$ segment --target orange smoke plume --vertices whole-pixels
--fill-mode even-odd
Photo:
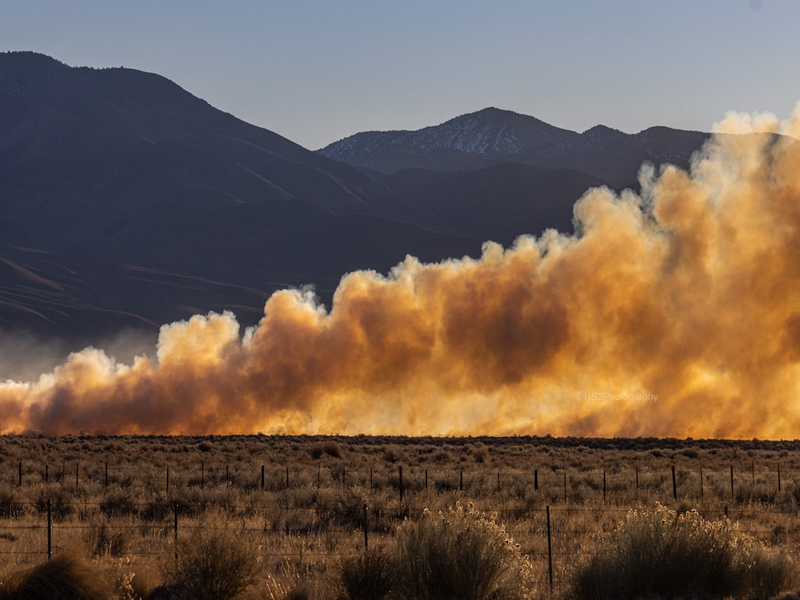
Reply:
[[[561,435],[796,438],[800,432],[800,144],[775,132],[800,137],[800,107],[783,125],[769,115],[729,115],[687,172],[669,166],[658,173],[643,167],[641,194],[591,189],[575,204],[576,235],[548,231],[538,238],[523,236],[509,250],[488,242],[481,257],[422,264],[411,256],[385,276],[363,270],[343,277],[328,313],[308,292],[284,289],[270,297],[259,326],[241,333],[233,314],[210,314],[162,327],[155,358],[140,356],[130,365],[121,365],[99,350],[88,348],[37,381],[0,383],[0,426],[5,432],[202,433],[547,434]]]

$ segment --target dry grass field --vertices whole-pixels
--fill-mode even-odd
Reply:
[[[223,583],[230,592],[207,597],[338,599],[383,597],[386,591],[358,577],[381,570],[373,564],[415,535],[414,525],[441,513],[443,523],[464,519],[468,528],[490,527],[490,534],[508,538],[524,565],[525,588],[518,597],[551,597],[563,597],[575,596],[577,573],[609,542],[615,543],[616,529],[632,510],[652,511],[663,505],[667,515],[691,514],[707,523],[729,523],[740,537],[760,541],[759,546],[790,561],[797,557],[800,540],[800,442],[522,437],[498,438],[454,438],[237,436],[175,437],[143,436],[0,436],[0,558],[4,590],[26,569],[47,562],[48,555],[74,558],[120,599],[157,597],[154,590],[179,578],[197,579],[197,569],[208,568],[202,560],[194,566],[189,557],[226,565],[226,572],[242,572],[238,582]]]

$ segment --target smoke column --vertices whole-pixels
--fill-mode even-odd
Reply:
[[[509,249],[487,242],[481,257],[422,264],[410,256],[385,276],[363,270],[343,277],[330,311],[318,305],[310,292],[282,290],[270,297],[258,327],[242,332],[232,314],[198,316],[162,327],[154,357],[139,356],[129,365],[119,364],[99,349],[87,348],[36,381],[0,383],[0,428],[3,432],[192,433],[552,434],[556,435],[798,438],[800,434],[800,144],[774,133],[800,138],[800,103],[792,118],[781,124],[774,116],[729,114],[687,172],[669,166],[658,173],[646,166],[641,169],[641,194],[591,189],[575,204],[576,235],[547,231],[539,238],[523,236]]]

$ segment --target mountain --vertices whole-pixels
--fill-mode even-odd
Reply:
[[[411,168],[438,170],[464,170],[475,169],[502,162],[526,162],[525,157],[539,150],[565,142],[577,136],[575,132],[555,127],[535,118],[496,108],[487,108],[477,112],[460,116],[441,124],[414,131],[363,132],[353,135],[318,150],[318,154],[352,165],[389,173]]]
[[[318,150],[318,154],[355,166],[390,174],[406,169],[425,169],[441,171],[472,170],[507,162],[577,171],[603,179],[620,188],[635,184],[639,168],[645,160],[657,165],[668,163],[687,166],[692,153],[702,146],[710,134],[656,126],[636,134],[628,134],[600,125],[580,133],[558,128],[532,117],[493,108],[487,109],[461,116],[441,124],[414,131],[360,132]]]
[[[611,185],[606,180],[584,173],[567,169],[554,169],[516,163],[502,163],[471,171],[435,171],[407,169],[388,176],[387,183],[401,194],[412,207],[441,227],[451,229],[481,240],[492,240],[508,246],[522,233],[540,234],[545,228],[554,228],[562,232],[573,232],[573,204],[589,188]]]
[[[648,162],[657,166],[667,163],[686,168],[690,163],[692,154],[701,148],[711,134],[673,129],[661,126],[652,127],[636,134],[628,134],[602,125],[598,125],[573,138],[551,147],[539,151],[528,159],[528,163],[553,168],[567,168],[604,178],[617,188],[629,187],[635,184],[638,172],[643,163]]]
[[[281,287],[314,283],[327,301],[342,274],[357,267],[386,271],[410,252],[429,260],[478,252],[480,241],[452,232],[434,231],[399,195],[376,177],[309,151],[276,134],[248,124],[218,110],[163,77],[134,70],[73,68],[40,53],[0,53],[0,327],[76,339],[127,326],[149,328],[207,310],[234,310],[246,324],[257,321],[269,294]]]
[[[658,128],[632,136],[601,127],[582,134],[553,127],[531,117],[491,108],[416,132],[357,135],[335,153],[314,153],[270,131],[246,123],[219,110],[159,75],[128,69],[95,69],[69,66],[39,53],[0,53],[0,351],[11,333],[28,332],[71,348],[107,339],[123,328],[151,334],[161,325],[202,312],[232,310],[245,327],[259,321],[266,300],[276,289],[313,284],[321,300],[329,306],[341,275],[360,268],[386,272],[409,254],[427,262],[478,254],[485,239],[509,244],[522,233],[539,234],[548,227],[571,232],[573,203],[590,187],[626,182],[640,156],[688,160],[687,148],[703,136]],[[345,164],[365,155],[376,161]]]

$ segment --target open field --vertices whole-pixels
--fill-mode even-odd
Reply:
[[[181,542],[200,532],[227,530],[260,557],[257,581],[242,597],[281,599],[298,589],[311,598],[336,598],[339,566],[347,558],[390,543],[403,519],[417,520],[425,509],[443,511],[459,502],[496,517],[531,562],[535,597],[549,596],[551,559],[554,595],[564,594],[574,568],[610,533],[630,509],[661,504],[683,511],[694,508],[707,520],[730,519],[758,539],[795,557],[800,546],[800,442],[513,437],[505,438],[458,438],[234,436],[178,437],[140,436],[7,436],[0,438],[0,558],[4,574],[40,562],[68,547],[90,558],[98,571],[116,581],[124,598],[140,597],[163,582],[162,567],[174,559]],[[550,520],[550,549],[548,553],[548,511]]]

